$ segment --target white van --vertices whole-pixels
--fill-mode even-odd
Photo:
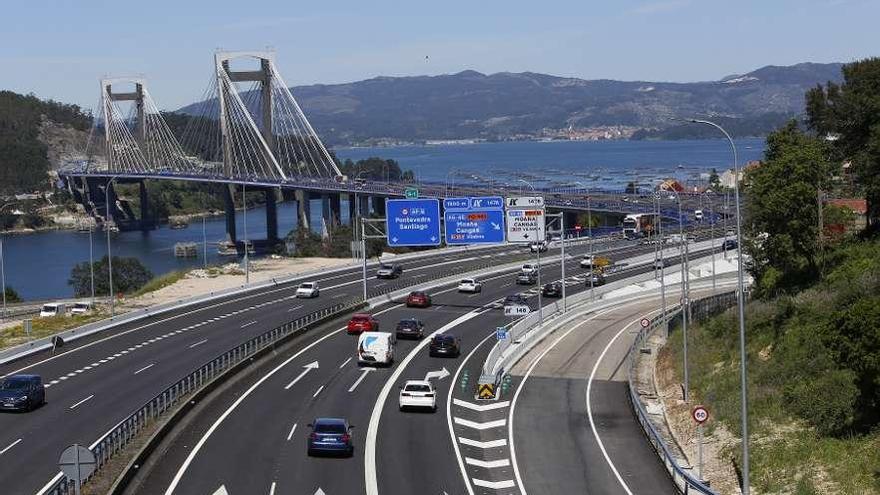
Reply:
[[[694,215],[695,219],[698,221],[702,221],[704,217],[704,215],[703,211],[698,209],[699,210],[695,210]]]
[[[357,354],[359,364],[389,365],[393,363],[393,352],[396,342],[396,338],[394,334],[385,332],[363,332],[359,337],[358,341]]]
[[[66,304],[64,303],[47,303],[42,306],[39,317],[53,317],[62,316],[66,315],[67,311]]]

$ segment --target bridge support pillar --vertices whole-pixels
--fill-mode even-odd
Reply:
[[[325,225],[327,230],[331,230],[338,224],[339,204],[339,197],[337,194],[325,193],[320,194],[321,204],[321,213],[324,225]]]
[[[310,203],[310,195],[308,192],[301,190],[295,190],[294,196],[297,203],[298,215],[298,225],[306,229],[306,230],[310,229],[310,216],[311,212]]]
[[[278,239],[278,221],[277,206],[276,189],[272,188],[265,189],[266,218],[267,232],[267,241],[271,244],[277,243]]]
[[[331,193],[329,199],[330,215],[332,223],[332,227],[338,227],[341,223],[341,193]]]
[[[139,187],[139,194],[140,220],[141,230],[144,231],[150,230],[154,227],[147,190],[145,181],[141,181],[138,183]]]
[[[348,220],[347,224],[353,228],[355,227],[356,207],[355,194],[347,194],[348,212]]]
[[[370,205],[369,196],[363,194],[359,195],[357,200],[360,204],[359,206],[360,210],[360,214],[365,217],[370,217]]]
[[[224,203],[226,222],[226,226],[227,240],[233,243],[237,243],[236,224],[236,215],[234,199],[234,184],[229,184],[223,188]]]
[[[386,213],[385,197],[377,196],[373,196],[372,199],[373,207],[373,211],[380,217],[385,217]]]

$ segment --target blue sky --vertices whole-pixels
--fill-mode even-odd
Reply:
[[[152,94],[162,108],[173,109],[197,99],[207,87],[216,48],[232,50],[274,48],[283,76],[289,85],[349,82],[381,75],[391,76],[451,73],[471,68],[485,73],[532,71],[572,77],[659,81],[714,80],[767,65],[786,65],[806,61],[848,61],[877,55],[880,42],[876,22],[880,17],[880,2],[873,0],[633,0],[467,1],[297,0],[257,2],[158,0],[136,3],[121,1],[32,0],[3,3],[0,26],[0,87],[91,107],[97,103],[98,79],[104,76],[142,75],[148,79]]]

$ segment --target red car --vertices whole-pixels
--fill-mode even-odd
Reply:
[[[421,291],[414,291],[409,294],[406,300],[406,307],[419,307],[423,308],[431,306],[431,300],[430,296],[426,293]]]
[[[364,313],[355,313],[347,324],[347,334],[359,334],[366,331],[379,331],[379,321],[375,319],[372,315]]]

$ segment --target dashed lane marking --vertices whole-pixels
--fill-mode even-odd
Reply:
[[[16,445],[22,441],[22,439],[20,438],[13,442],[2,450],[0,450],[0,455],[2,455],[11,449]]]
[[[209,339],[204,339],[191,345],[188,347],[191,349],[202,344],[207,342],[208,340]]]
[[[72,405],[69,409],[74,409],[77,407],[90,400],[94,397],[94,394],[93,394],[89,396]]]
[[[152,363],[140,369],[139,369],[132,374],[136,375],[154,366],[155,364],[156,363]]]

